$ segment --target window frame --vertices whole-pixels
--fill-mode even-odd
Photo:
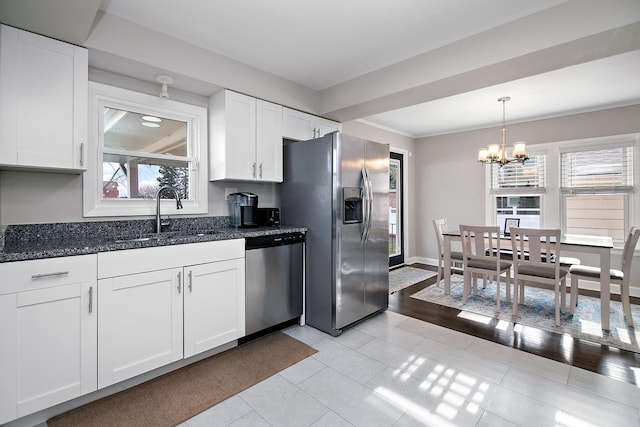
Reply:
[[[597,150],[601,148],[614,147],[622,145],[632,145],[634,166],[633,173],[633,190],[627,194],[625,206],[625,222],[627,231],[631,225],[640,223],[640,133],[633,133],[572,140],[560,141],[528,145],[529,153],[546,155],[545,175],[545,191],[540,193],[541,227],[550,228],[560,228],[562,233],[566,233],[565,206],[565,195],[561,190],[561,175],[560,164],[561,152]],[[485,219],[487,224],[496,225],[497,212],[496,197],[491,188],[492,181],[491,168],[485,167]],[[614,242],[615,251],[622,248],[623,242]],[[515,190],[511,195],[518,195]],[[531,195],[531,193],[523,194],[521,195]]]
[[[548,180],[547,172],[549,159],[546,151],[534,148],[533,150],[529,147],[530,157],[537,156],[541,157],[543,162],[541,166],[537,166],[541,169],[542,176],[541,177],[542,186],[530,187],[523,186],[519,187],[499,188],[493,188],[494,178],[494,168],[499,168],[499,166],[494,164],[490,165],[485,165],[486,170],[485,179],[486,192],[488,199],[486,213],[487,223],[495,226],[499,226],[502,230],[504,224],[498,224],[497,220],[498,214],[497,197],[527,197],[536,196],[540,198],[540,227],[544,227],[545,219],[545,210]]]
[[[190,199],[183,201],[183,209],[178,210],[174,201],[161,199],[162,213],[166,215],[181,215],[204,214],[208,213],[208,178],[207,157],[208,114],[206,108],[94,82],[89,82],[89,113],[87,155],[87,169],[83,175],[83,217],[134,216],[156,215],[156,199],[111,199],[102,197],[103,125],[104,127],[103,113],[105,105],[116,108],[183,121],[187,123],[188,156],[193,158],[189,191]]]
[[[624,211],[623,239],[613,239],[614,247],[622,247],[628,230],[634,221],[634,200],[639,198],[633,196],[638,192],[638,167],[640,158],[638,154],[638,135],[622,135],[608,138],[594,138],[583,144],[569,143],[559,147],[559,168],[558,173],[559,181],[558,185],[560,194],[560,219],[562,232],[566,234],[567,222],[567,198],[573,196],[610,195],[623,195]],[[563,182],[562,155],[568,153],[576,153],[620,148],[631,147],[631,185],[614,186],[568,187],[562,187]]]

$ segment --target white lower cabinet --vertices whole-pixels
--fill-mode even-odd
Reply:
[[[189,357],[232,341],[244,335],[245,325],[245,313],[244,309],[245,293],[245,268],[244,258],[192,266],[184,269],[185,273],[184,310],[184,358]]]
[[[16,419],[96,390],[97,384],[97,344],[96,255],[86,255],[73,257],[5,263],[0,264],[0,341],[2,345],[0,352],[0,424]]]
[[[97,254],[15,262],[0,263],[0,425],[73,399],[101,388],[234,341],[245,334],[245,266],[244,239],[229,240],[108,252]]]
[[[98,345],[99,352],[98,357],[98,386],[101,388],[165,365],[182,358],[182,318],[183,312],[182,289],[178,289],[178,277],[183,273],[181,268],[149,272],[102,279],[98,281],[100,308],[98,331],[99,340]]]
[[[98,326],[98,389],[233,341],[244,335],[244,240],[228,240],[224,241],[113,252],[99,254],[98,296],[100,303],[100,314]],[[101,277],[114,272],[127,273],[112,277]]]

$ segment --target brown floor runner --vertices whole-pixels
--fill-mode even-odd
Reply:
[[[83,426],[175,426],[220,402],[315,353],[315,349],[281,332],[277,332],[187,366],[131,388],[59,415],[47,421],[49,427]]]

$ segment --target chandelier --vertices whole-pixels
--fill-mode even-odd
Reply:
[[[513,148],[513,154],[514,158],[511,159],[507,158],[505,145],[506,137],[505,110],[505,103],[511,99],[509,96],[499,98],[498,101],[503,103],[502,135],[501,146],[497,144],[492,144],[478,151],[478,161],[483,164],[490,163],[496,163],[501,167],[506,164],[515,161],[523,163],[529,158],[526,151],[526,146],[525,142],[515,142]]]

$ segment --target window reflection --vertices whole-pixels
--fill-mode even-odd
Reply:
[[[162,185],[168,185],[177,189],[181,198],[188,200],[190,193],[189,188],[191,164],[188,151],[187,134],[187,122],[108,107],[104,107],[104,121],[102,175],[103,180],[102,191],[102,199],[145,199],[154,198],[157,191]]]

